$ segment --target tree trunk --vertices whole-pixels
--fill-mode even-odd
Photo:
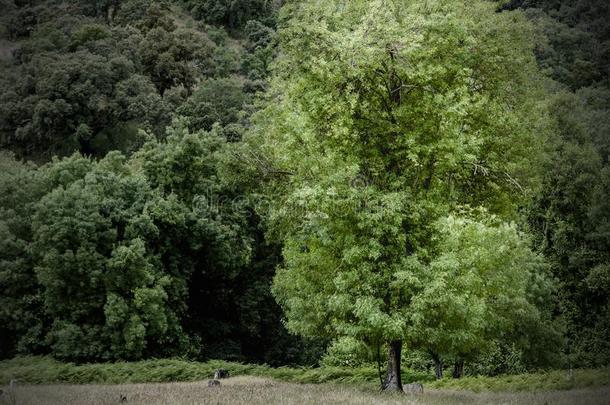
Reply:
[[[434,362],[435,368],[435,376],[437,380],[438,380],[442,379],[443,375],[443,362],[439,355],[435,354],[436,353],[431,353],[431,356]]]
[[[390,342],[388,349],[387,374],[382,389],[385,391],[397,391],[402,392],[403,390],[401,379],[401,372],[400,368],[401,358],[401,352],[402,342],[399,340]]]
[[[464,360],[457,360],[454,364],[454,368],[452,376],[453,378],[458,379],[462,377],[464,372]]]

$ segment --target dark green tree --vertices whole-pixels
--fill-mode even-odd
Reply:
[[[171,199],[165,200],[152,190],[142,176],[134,175],[120,154],[112,153],[98,163],[90,162],[91,168],[82,177],[55,188],[39,201],[33,220],[35,270],[43,290],[45,308],[53,323],[47,335],[47,341],[54,355],[61,358],[78,360],[133,359],[147,355],[169,353],[186,340],[178,321],[186,296],[181,278],[186,278],[189,274],[168,272],[162,265],[162,257],[153,246],[144,244],[162,227],[168,224],[179,228],[185,217]],[[87,159],[72,157],[75,162]]]
[[[32,251],[31,247],[32,237],[31,223],[36,201],[45,193],[46,187],[37,174],[35,166],[18,161],[9,153],[0,152],[0,355],[0,359],[20,353],[41,353],[43,346],[44,317],[41,289],[33,269]]]

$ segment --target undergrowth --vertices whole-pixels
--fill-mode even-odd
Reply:
[[[197,362],[178,359],[162,359],[128,362],[85,364],[64,363],[49,357],[37,357],[29,356],[0,361],[0,384],[8,384],[12,378],[23,384],[50,384],[54,383],[87,384],[152,383],[205,380],[212,377],[215,369],[222,368],[228,370],[231,376],[245,375],[271,378],[282,381],[301,383],[342,383],[374,385],[380,383],[376,367],[345,368],[341,367],[294,368],[285,367],[273,368],[266,365],[246,364],[216,360]],[[452,389],[478,391],[521,391],[562,390],[578,388],[610,386],[610,368],[590,370],[575,370],[571,373],[559,370],[546,372],[495,377],[466,377],[459,379],[447,378],[437,381],[428,373],[404,369],[402,375],[403,383],[422,382],[428,388]]]

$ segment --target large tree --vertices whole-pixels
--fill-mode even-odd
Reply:
[[[416,1],[361,1],[297,2],[285,6],[280,33],[281,48],[268,107],[260,113],[250,141],[261,155],[252,159],[278,192],[277,203],[272,204],[270,218],[284,245],[284,261],[275,278],[274,293],[286,312],[288,329],[304,335],[350,336],[371,344],[385,344],[388,349],[388,369],[384,389],[400,389],[400,354],[412,315],[410,303],[412,299],[410,263],[415,255],[426,263],[435,257],[433,221],[465,205],[482,206],[506,219],[514,214],[514,206],[536,182],[532,168],[545,132],[545,115],[540,103],[539,77],[529,39],[530,28],[518,13],[497,14],[486,2]]]

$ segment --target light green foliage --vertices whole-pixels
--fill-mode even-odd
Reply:
[[[532,255],[512,228],[489,229],[473,223],[470,233],[459,236],[459,219],[453,235],[443,243],[440,235],[450,223],[435,225],[435,221],[464,205],[481,206],[506,218],[514,215],[514,206],[535,184],[535,158],[545,134],[545,114],[541,104],[535,63],[528,37],[529,26],[519,14],[499,15],[485,2],[460,3],[445,1],[410,2],[352,1],[291,3],[284,11],[290,18],[280,30],[280,53],[268,108],[259,113],[252,143],[263,142],[260,151],[270,162],[260,166],[263,174],[282,179],[273,183],[279,196],[272,206],[271,218],[284,244],[284,262],[275,276],[273,291],[286,312],[288,329],[306,335],[349,336],[372,344],[407,338],[412,320],[435,316],[431,307],[417,307],[416,294],[424,287],[432,297],[444,289],[443,280],[454,272],[465,272],[447,289],[457,294],[452,305],[450,295],[439,297],[447,312],[439,315],[456,324],[436,328],[438,335],[455,333],[455,343],[471,351],[483,338],[485,330],[508,327],[502,315],[511,305],[524,306],[527,271],[519,266],[530,263]],[[452,257],[450,253],[464,246],[481,255],[503,249],[517,256],[469,258]],[[484,304],[505,281],[516,283],[494,305],[494,311]],[[431,266],[428,281],[419,280],[423,266]],[[479,274],[489,274],[490,286],[483,286]],[[495,238],[478,247],[481,240],[491,235]]]
[[[371,364],[377,360],[375,350],[356,339],[349,337],[341,337],[331,343],[327,349],[326,353],[319,363],[324,367],[357,367]],[[381,352],[380,354],[380,359],[381,361]],[[385,353],[383,355],[385,359]]]
[[[278,60],[278,88],[282,88],[282,95],[276,99],[282,123],[294,132],[301,132],[295,142],[291,136],[277,137],[278,151],[291,150],[308,164],[302,164],[311,179],[333,160],[344,160],[348,157],[357,157],[361,161],[345,163],[354,165],[365,182],[392,188],[409,189],[478,202],[485,198],[487,204],[501,211],[506,195],[495,190],[509,188],[513,176],[525,187],[523,160],[530,157],[544,137],[533,137],[534,124],[531,113],[536,107],[535,65],[526,36],[528,27],[517,15],[511,17],[494,15],[488,7],[477,3],[459,8],[443,2],[387,5],[363,2],[329,3],[323,6],[298,6],[289,25],[281,31],[283,53]],[[291,157],[284,155],[276,158],[277,165],[290,167]],[[325,16],[322,24],[314,20],[320,13]],[[317,161],[323,152],[328,155],[323,161]],[[471,15],[486,16],[475,20]]]
[[[533,344],[539,353],[528,353],[527,357],[531,364],[540,365],[551,364],[550,359],[545,357],[559,352],[561,345],[560,331],[551,321],[553,285],[549,282],[547,267],[542,257],[530,250],[527,239],[517,231],[514,225],[504,224],[493,218],[480,220],[456,218],[451,216],[436,222],[436,248],[440,254],[427,264],[413,263],[411,268],[415,273],[398,274],[398,278],[411,278],[419,290],[410,303],[411,316],[408,331],[411,344],[418,348],[449,359],[456,358],[472,360],[490,349],[496,341],[511,342],[514,338],[528,350]]]

